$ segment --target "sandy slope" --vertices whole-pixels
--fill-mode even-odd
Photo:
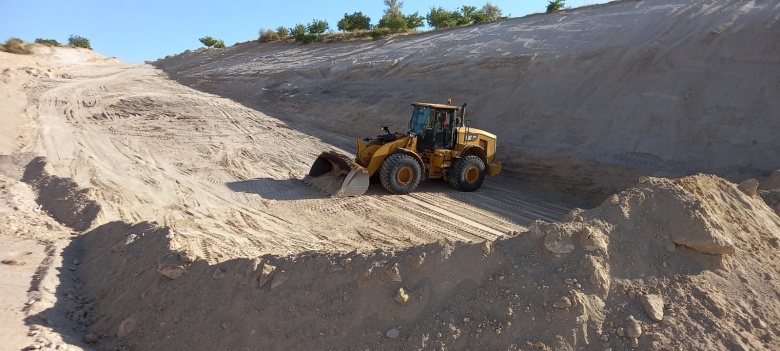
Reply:
[[[535,218],[560,219],[568,207],[541,200],[542,194],[510,179],[498,178],[487,182],[484,191],[471,194],[457,193],[442,183],[426,182],[415,195],[391,196],[375,186],[366,197],[331,199],[300,181],[318,154],[333,147],[328,142],[352,149],[352,140],[320,131],[292,129],[276,119],[228,100],[193,90],[166,79],[160,72],[149,66],[87,61],[72,69],[73,79],[42,80],[35,96],[38,105],[27,109],[36,122],[31,125],[32,139],[21,151],[47,156],[53,174],[70,178],[91,189],[92,194],[103,207],[103,218],[131,221],[155,221],[172,229],[180,245],[193,248],[199,255],[215,261],[264,253],[288,254],[311,250],[347,251],[372,250],[378,247],[402,247],[448,238],[455,240],[485,240],[522,229]]]
[[[356,137],[374,133],[376,126],[385,123],[403,129],[411,100],[468,102],[475,126],[496,132],[506,166],[527,180],[592,196],[587,190],[622,189],[635,183],[638,174],[677,176],[703,171],[735,178],[763,176],[780,167],[780,145],[774,131],[780,129],[780,70],[776,69],[780,61],[780,4],[770,0],[742,1],[647,0],[618,2],[548,15],[542,14],[495,23],[377,41],[305,45],[250,42],[223,50],[188,52],[153,63],[189,86],[233,99],[301,125],[311,125]],[[600,199],[612,192],[602,192]]]

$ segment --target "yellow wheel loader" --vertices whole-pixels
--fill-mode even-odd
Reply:
[[[382,127],[385,134],[372,138],[358,139],[356,157],[353,161],[349,156],[333,151],[324,152],[316,159],[304,181],[335,196],[354,196],[362,194],[368,189],[371,177],[378,177],[385,189],[392,194],[407,194],[415,190],[422,179],[445,179],[457,190],[468,192],[475,191],[482,185],[485,175],[494,176],[500,172],[502,163],[496,160],[496,136],[488,132],[469,127],[465,119],[466,103],[461,106],[414,102],[407,133],[391,133],[387,127]]]

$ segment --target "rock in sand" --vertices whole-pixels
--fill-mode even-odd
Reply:
[[[566,254],[572,252],[575,248],[570,236],[566,236],[557,229],[559,228],[553,228],[545,237],[544,241],[544,245],[546,249],[553,253],[557,255]]]
[[[635,349],[639,347],[639,342],[638,338],[632,337],[630,341],[631,347]]]
[[[633,316],[629,316],[627,319],[628,323],[627,327],[625,329],[625,335],[631,338],[639,338],[642,334],[643,331],[641,325],[638,320],[636,320]]]
[[[400,334],[400,330],[396,327],[394,327],[387,332],[386,335],[388,338],[393,339],[397,338]]]
[[[122,321],[118,327],[117,332],[117,336],[119,339],[123,339],[134,332],[137,328],[137,319],[133,316],[131,316]]]
[[[98,341],[98,337],[94,334],[90,333],[88,334],[86,334],[83,339],[84,341],[85,342],[89,344],[93,344],[97,342]]]
[[[126,237],[126,238],[121,240],[121,241],[114,245],[113,249],[112,247],[112,252],[116,253],[120,253],[125,252],[125,247],[135,241],[138,237],[136,234],[131,234]]]
[[[571,300],[567,297],[561,297],[553,303],[553,307],[560,309],[564,309],[568,308],[572,306]]]
[[[263,266],[261,274],[258,281],[258,287],[262,287],[269,283],[272,279],[273,278],[276,267],[268,263],[264,263]]]
[[[173,252],[165,256],[162,262],[158,265],[157,270],[158,272],[172,280],[176,279],[182,276],[187,273],[187,269],[183,265],[181,260],[178,254]]]
[[[395,282],[400,282],[402,281],[400,272],[397,264],[396,264],[386,270],[385,272],[387,276]]]
[[[157,267],[157,271],[168,278],[174,280],[182,276],[187,273],[187,269],[182,266],[172,265],[161,265]]]
[[[191,263],[196,261],[197,259],[197,255],[191,250],[184,250],[179,253],[180,260],[185,263]]]
[[[640,301],[642,306],[647,314],[653,321],[658,322],[662,321],[664,316],[663,308],[664,304],[662,296],[655,294],[649,294],[641,296]]]
[[[401,305],[405,305],[408,301],[409,300],[409,296],[405,291],[403,288],[399,288],[399,289],[396,293],[394,298],[397,303]]]
[[[756,195],[759,184],[759,182],[755,179],[751,178],[751,179],[746,180],[739,184],[738,187],[741,191],[749,196],[754,196]]]
[[[607,251],[608,246],[607,241],[607,237],[600,229],[592,227],[585,227],[580,233],[581,243],[582,247],[587,251],[596,251],[598,250]]]

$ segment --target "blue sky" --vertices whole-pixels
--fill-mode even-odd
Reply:
[[[377,23],[385,7],[382,0],[362,0],[322,1],[309,0],[271,1],[261,0],[257,1],[147,0],[46,0],[0,0],[0,40],[17,37],[30,43],[37,38],[54,39],[64,44],[72,33],[89,39],[94,50],[106,56],[115,56],[125,62],[141,63],[146,60],[152,61],[165,56],[200,47],[198,38],[209,35],[223,40],[229,46],[239,42],[256,39],[260,28],[292,27],[297,23],[307,24],[314,19],[326,19],[334,31],[343,14],[361,11],[370,17],[372,25]],[[548,0],[495,0],[490,2],[500,7],[507,16],[517,17],[544,11]],[[453,10],[463,5],[483,6],[486,1],[468,0],[451,1],[431,0],[406,0],[402,9],[406,14],[418,11],[424,17],[434,5]],[[601,0],[568,0],[565,5],[574,7],[605,1]]]

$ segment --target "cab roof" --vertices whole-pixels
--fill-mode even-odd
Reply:
[[[413,101],[412,106],[418,106],[429,107],[437,109],[459,110],[463,109],[462,108],[461,106],[448,105],[442,104],[428,103],[414,102]]]

